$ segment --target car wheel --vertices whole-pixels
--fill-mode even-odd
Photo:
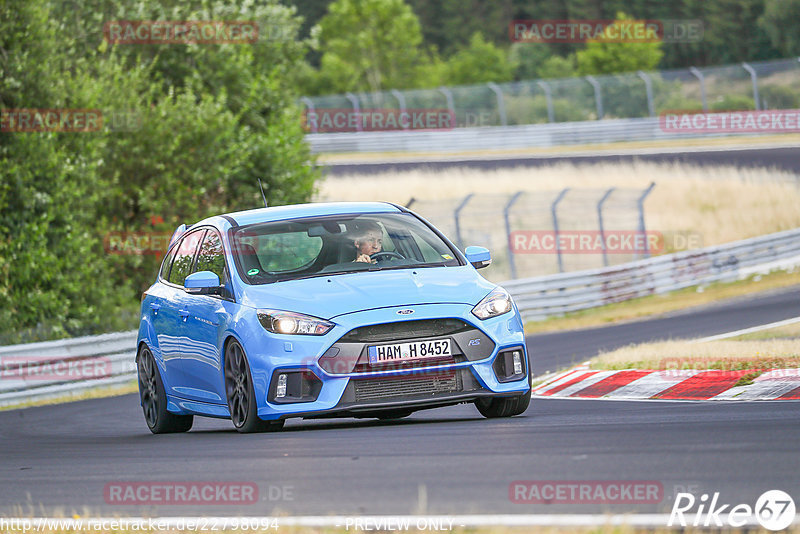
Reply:
[[[391,410],[376,414],[376,417],[380,420],[387,420],[400,419],[411,415],[414,412],[411,410]]]
[[[167,411],[167,399],[164,386],[155,360],[149,348],[143,346],[137,358],[138,382],[141,403],[145,419],[149,429],[153,434],[186,432],[193,426],[193,415],[177,415]]]
[[[257,416],[257,404],[251,375],[248,362],[241,345],[233,339],[228,345],[225,354],[225,368],[224,372],[226,396],[233,424],[239,433],[251,433],[281,430],[284,420],[272,421],[264,421]]]
[[[507,417],[523,414],[530,404],[531,394],[530,390],[522,395],[514,397],[510,397],[488,398],[478,399],[475,403],[478,410],[483,416],[488,418]]]

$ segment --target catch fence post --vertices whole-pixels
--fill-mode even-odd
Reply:
[[[456,235],[458,241],[458,245],[459,249],[463,251],[464,246],[461,232],[460,219],[460,212],[467,204],[474,195],[473,193],[469,193],[461,202],[454,211],[454,215]]]
[[[650,253],[648,243],[646,232],[643,205],[646,198],[652,191],[655,186],[655,182],[652,182],[639,198],[637,202],[639,214],[639,227],[642,237],[643,235],[644,251],[644,257],[650,257]]]
[[[517,273],[515,263],[514,250],[511,241],[510,211],[513,205],[522,194],[522,190],[514,193],[504,207],[503,213],[505,224],[509,257],[509,262],[512,280],[517,278]]]
[[[564,272],[562,255],[559,240],[559,227],[557,213],[557,206],[571,188],[564,188],[559,194],[551,205],[551,212],[554,230],[555,247],[556,247],[558,267],[560,272]]]
[[[602,245],[603,265],[608,266],[607,248],[606,241],[605,232],[602,209],[604,204],[606,201],[616,188],[612,187],[607,190],[599,201],[597,205],[598,224]]]

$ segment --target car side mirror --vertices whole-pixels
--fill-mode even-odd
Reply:
[[[198,271],[187,276],[184,282],[184,290],[188,293],[198,295],[211,295],[220,294],[221,290],[219,276],[210,271]]]
[[[469,246],[464,250],[467,261],[476,269],[480,269],[488,266],[492,263],[490,252],[487,248],[476,246]]]

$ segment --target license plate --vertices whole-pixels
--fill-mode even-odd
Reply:
[[[450,341],[449,339],[445,339],[394,344],[389,345],[369,346],[368,350],[369,364],[374,365],[381,364],[387,362],[415,360],[422,359],[435,358],[452,355]]]

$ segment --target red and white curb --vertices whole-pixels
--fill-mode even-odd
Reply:
[[[676,400],[800,400],[800,369],[776,369],[767,371],[754,379],[752,385],[734,386],[742,377],[756,371],[752,369],[731,371],[711,370],[628,370],[602,371],[590,370],[586,363],[567,371],[548,378],[545,382],[534,387],[531,393],[539,397],[608,399],[623,400],[627,399]]]

